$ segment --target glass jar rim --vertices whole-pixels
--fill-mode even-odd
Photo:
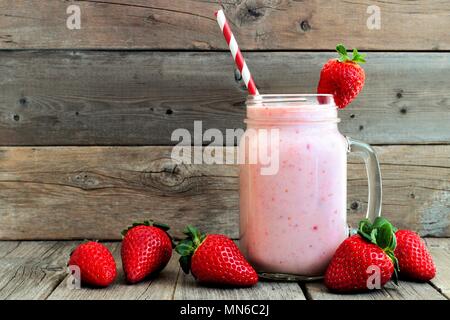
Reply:
[[[307,107],[318,108],[324,107],[327,108],[337,108],[335,104],[334,99],[332,94],[264,94],[260,95],[249,95],[246,100],[246,107],[255,107],[271,105],[284,104],[291,104],[302,105],[303,103],[303,108]]]
[[[315,123],[337,123],[341,120],[338,117],[338,109],[335,104],[332,94],[270,94],[266,95],[249,96],[246,101],[247,110],[246,114],[247,116],[244,122],[248,124],[266,124],[275,123],[280,124]]]

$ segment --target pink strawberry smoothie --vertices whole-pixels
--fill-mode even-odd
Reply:
[[[258,272],[288,274],[306,276],[319,276],[323,274],[337,247],[348,235],[346,216],[346,179],[347,141],[339,132],[337,126],[337,112],[332,99],[323,105],[314,100],[285,102],[268,98],[269,102],[255,102],[247,103],[247,131],[278,128],[278,173],[269,175],[261,175],[261,168],[265,166],[258,162],[254,164],[245,163],[240,165],[240,246],[245,256]],[[255,153],[257,148],[277,150],[273,143],[269,146],[256,135],[250,135],[246,142],[242,138],[240,148],[248,161],[250,151]]]

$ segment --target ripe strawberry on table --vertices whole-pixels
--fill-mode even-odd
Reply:
[[[171,258],[173,245],[170,237],[167,232],[169,226],[151,221],[145,221],[142,223],[136,223],[122,232],[123,237],[121,251],[122,262],[126,280],[130,283],[136,283],[151,275],[155,274],[163,269],[167,264]]]
[[[79,267],[80,271],[81,282],[85,284],[101,287],[106,287],[112,283],[115,279],[117,274],[115,261],[112,255],[106,246],[97,242],[89,241],[78,246],[71,254],[68,264],[70,267],[75,265]]]
[[[397,240],[397,246],[394,252],[398,260],[400,271],[399,273],[400,277],[414,280],[427,281],[433,279],[436,273],[436,269],[432,257],[427,248],[424,242],[417,233],[409,230],[399,230],[395,233]]]
[[[179,242],[175,250],[181,255],[180,260],[180,264],[183,270],[186,274],[190,271],[196,280],[202,283],[231,286],[244,287],[255,285],[258,281],[257,273],[245,259],[235,243],[226,236],[218,234],[202,234],[195,228],[191,226],[187,226],[184,233],[189,237]]]
[[[365,80],[365,73],[363,68],[358,64],[365,63],[364,55],[360,54],[355,48],[351,59],[345,47],[340,43],[336,48],[336,49],[339,54],[339,59],[330,59],[323,67],[321,71],[320,78],[317,90],[317,94],[333,94],[336,105],[341,109],[346,107],[359,93],[363,88]]]
[[[379,217],[371,224],[367,219],[360,222],[358,233],[344,240],[335,253],[325,273],[325,284],[330,290],[340,292],[365,291],[369,289],[368,284],[368,280],[374,271],[370,267],[378,267],[380,272],[380,285],[382,286],[390,280],[397,267],[397,263],[394,253],[396,242],[394,227],[386,219]]]

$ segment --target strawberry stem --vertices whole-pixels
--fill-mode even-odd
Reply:
[[[202,243],[205,239],[207,235],[202,233],[196,228],[190,225],[185,228],[184,232],[187,236],[186,238],[178,242],[175,248],[176,252],[180,254],[181,256],[179,260],[180,265],[183,271],[187,274],[189,273],[191,260],[192,255],[194,254],[196,250]]]
[[[366,54],[361,54],[356,50],[358,49],[353,49],[352,56],[352,58],[349,57],[347,50],[343,44],[339,44],[336,46],[336,50],[339,54],[339,56],[338,61],[343,62],[348,62],[346,61],[357,63],[364,63],[366,62],[365,58]]]
[[[398,230],[385,218],[381,217],[377,217],[372,224],[368,218],[360,221],[358,230],[358,234],[366,240],[380,247],[387,255],[392,261],[394,265],[394,276],[393,280],[395,284],[397,284],[399,268],[398,261],[394,253],[397,243],[395,233]]]
[[[170,239],[172,243],[172,247],[176,246],[175,245],[172,236],[167,231],[171,228],[166,224],[162,223],[151,220],[144,220],[146,221],[138,222],[134,222],[132,225],[125,229],[121,231],[122,238],[125,237],[126,233],[134,227],[143,225],[146,226],[152,226],[158,228],[162,230],[167,234]]]

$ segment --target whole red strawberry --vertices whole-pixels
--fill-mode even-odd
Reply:
[[[130,283],[136,283],[143,280],[147,277],[160,271],[166,266],[170,259],[172,254],[172,241],[169,235],[167,234],[168,226],[151,221],[146,221],[142,223],[136,223],[128,229],[122,232],[123,238],[121,250],[122,263],[126,279]]]
[[[427,248],[425,243],[416,232],[408,230],[400,230],[396,232],[397,244],[395,251],[395,255],[398,260],[400,271],[399,273],[400,277],[416,280],[425,281],[431,280],[436,275],[436,269],[432,257]]]
[[[195,227],[187,226],[185,233],[189,237],[182,241],[177,245],[176,250],[180,255],[180,265],[185,273],[191,272],[198,282],[204,283],[242,287],[252,286],[258,282],[258,278],[257,274],[250,264],[245,259],[236,244],[226,236],[217,234],[201,234]]]
[[[80,271],[81,282],[89,285],[101,287],[106,287],[112,283],[115,279],[117,274],[115,261],[111,253],[106,246],[97,242],[89,241],[78,246],[71,254],[68,264],[70,266],[75,265],[79,267]]]
[[[379,270],[379,283],[381,287],[390,280],[393,274],[396,263],[393,253],[395,246],[395,239],[394,230],[391,224],[385,218],[377,218],[373,225],[366,219],[360,223],[359,233],[348,238],[339,246],[332,259],[326,271],[324,280],[326,285],[330,290],[340,292],[366,291],[373,288],[370,285],[376,284],[372,280],[372,275]]]
[[[338,59],[330,59],[323,67],[321,71],[320,78],[317,90],[317,94],[333,94],[336,105],[340,109],[344,108],[357,96],[364,86],[365,78],[365,73],[363,68],[357,63],[365,63],[364,55],[359,54],[355,48],[353,51],[353,57],[351,58],[348,56],[346,48],[340,43],[336,48],[340,56]]]

